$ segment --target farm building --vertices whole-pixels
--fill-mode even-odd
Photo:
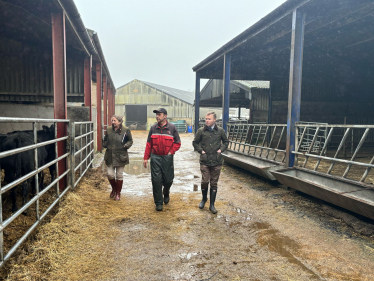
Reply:
[[[372,75],[374,67],[374,38],[372,32],[374,25],[373,13],[374,5],[372,1],[342,0],[288,0],[283,4],[192,68],[196,74],[195,97],[196,108],[207,105],[200,93],[200,79],[223,79],[223,95],[219,98],[223,105],[223,127],[227,132],[230,142],[229,150],[224,157],[226,161],[272,180],[277,180],[286,185],[298,190],[370,218],[374,220],[374,159],[373,155],[374,135],[374,100]],[[230,87],[232,80],[252,80],[269,81],[268,124],[229,124],[229,107],[248,107],[248,100],[244,98],[236,102],[231,96]],[[195,131],[198,127],[199,110],[195,110]]]
[[[0,1],[0,133],[1,137],[0,148],[1,179],[0,214],[0,268],[6,262],[67,192],[75,187],[92,165],[95,150],[102,151],[102,139],[105,127],[110,122],[109,118],[114,112],[114,102],[115,88],[96,31],[86,29],[73,0],[46,1],[42,0],[29,1],[11,0]],[[16,218],[25,212],[32,209],[29,222],[21,227]],[[18,209],[16,202],[17,192],[22,188],[23,205]],[[9,231],[16,234],[12,239],[3,235],[4,230]],[[13,203],[12,209],[8,203],[11,196]],[[44,181],[44,174],[48,174],[48,180]],[[30,195],[31,185],[34,190]]]
[[[168,120],[171,121],[185,120],[188,126],[192,125],[192,122],[194,93],[164,86],[135,79],[117,89],[117,93],[115,99],[115,113],[124,116],[124,123],[128,126],[133,125],[133,129],[146,129],[155,123],[155,115],[152,110],[162,107],[166,109],[168,113]]]
[[[230,83],[230,109],[229,118],[240,118],[247,119],[249,123],[268,123],[269,93],[269,81],[253,81],[231,80]],[[216,111],[220,113],[216,118],[221,118],[222,112],[223,82],[222,80],[214,79],[210,79],[201,91],[200,96],[200,116],[204,117],[209,110],[205,110],[205,108],[217,107]]]
[[[108,124],[107,112],[114,112],[112,99],[115,93],[115,89],[100,43],[98,35],[95,31],[86,29],[73,1],[69,0],[55,2],[51,1],[9,1],[0,2],[0,107],[1,117],[46,118],[52,118],[69,119],[73,121],[86,121],[95,120],[95,146],[101,151],[101,141],[103,128],[102,124]],[[12,123],[2,123],[0,133],[5,133],[16,130],[31,130],[30,124]],[[103,100],[98,105],[97,100]],[[97,135],[97,125],[100,129]]]

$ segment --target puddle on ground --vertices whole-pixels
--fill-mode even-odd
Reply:
[[[127,174],[134,175],[139,175],[143,173],[150,173],[150,164],[148,160],[148,163],[147,168],[144,168],[143,163],[143,158],[141,157],[135,157],[131,158],[130,156],[130,159],[129,164],[125,166],[125,170],[123,171]]]
[[[147,168],[144,168],[143,163],[143,157],[130,157],[129,164],[125,166],[124,173],[125,178],[129,176],[138,176],[139,181],[134,185],[128,185],[124,184],[122,192],[126,193],[130,195],[136,195],[140,196],[145,195],[152,191],[152,186],[150,182],[151,177],[150,174],[151,173],[150,162],[148,162]],[[199,190],[199,184],[193,183],[194,175],[181,176],[177,176],[178,172],[179,171],[175,171],[175,177],[171,188],[171,192],[182,192],[184,193]],[[102,163],[102,171],[106,172],[107,168],[104,161]],[[110,188],[110,185],[107,186]]]
[[[268,246],[268,249],[279,254],[283,257],[287,258],[289,262],[293,263],[299,266],[304,270],[309,273],[310,273],[313,279],[321,279],[323,278],[316,273],[305,264],[296,256],[293,253],[297,252],[300,247],[298,243],[286,236],[280,235],[278,230],[273,229],[268,223],[257,222],[253,225],[254,229],[257,233],[257,243],[263,246]]]
[[[141,157],[130,157],[129,164],[125,166],[124,172],[127,174],[132,175],[139,175],[145,173],[150,173],[150,164],[149,160],[148,163],[147,168],[144,168],[143,163],[143,158]],[[107,167],[104,161],[102,163],[102,171],[106,172]]]

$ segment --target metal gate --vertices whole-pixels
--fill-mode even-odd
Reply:
[[[74,172],[71,173],[71,186],[75,187],[77,185],[93,162],[94,158],[94,131],[93,122],[76,122],[72,123],[70,135],[71,143],[70,148],[71,152],[70,155],[71,159],[72,167],[74,167]],[[78,164],[76,164],[76,158],[79,157]],[[76,151],[77,144],[79,144],[78,150]],[[80,177],[76,180],[76,176]],[[77,132],[77,126],[78,128],[78,135]]]
[[[12,182],[7,183],[3,187],[0,180],[0,268],[14,254],[17,249],[27,238],[38,225],[68,191],[76,186],[85,173],[92,164],[94,147],[93,142],[93,122],[78,122],[74,123],[63,119],[42,119],[20,118],[12,118],[0,117],[0,123],[31,123],[33,127],[32,134],[34,144],[2,152],[0,152],[0,160],[6,157],[30,150],[34,150],[34,170]],[[4,219],[3,197],[4,193],[8,192],[20,184],[34,177],[35,181],[35,194],[16,212],[10,215],[8,218]],[[5,252],[4,245],[4,230],[19,216],[29,208],[35,204],[35,222],[30,226],[7,252]],[[55,144],[55,159],[38,168],[38,155],[37,148],[52,144]],[[39,173],[56,163],[56,174],[59,175],[48,186],[43,188],[43,190],[39,190]],[[38,143],[37,134],[37,125],[41,123],[54,124],[54,139]],[[53,188],[55,186],[55,197],[43,212],[39,203],[41,197]],[[57,123],[66,123],[68,133],[70,134],[57,139]],[[57,142],[66,141],[67,145],[67,152],[63,155],[57,157]],[[60,175],[58,169],[57,161],[67,159],[67,167],[65,172]],[[68,177],[66,188],[60,193],[59,181],[64,177]],[[79,179],[75,181],[75,174],[79,172]],[[79,135],[76,135],[76,126],[78,126]],[[79,159],[77,164],[76,160],[77,156]],[[76,145],[81,147],[77,150]]]

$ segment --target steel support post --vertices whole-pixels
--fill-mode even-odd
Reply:
[[[286,157],[286,165],[289,167],[294,167],[295,155],[291,152],[295,150],[295,144],[297,136],[295,134],[295,123],[300,121],[301,86],[302,84],[302,71],[303,55],[304,39],[305,13],[302,13],[297,10],[294,10],[292,20],[292,33],[291,44],[290,65],[289,88],[288,104],[287,127]]]
[[[86,57],[84,61],[84,102],[85,106],[89,107],[89,120],[92,121],[92,106],[91,91],[91,87],[92,63],[92,57]]]
[[[112,91],[112,108],[113,110],[112,115],[116,114],[115,109],[115,93],[113,89]]]
[[[67,119],[67,108],[66,75],[66,44],[65,21],[65,12],[52,14],[51,18],[52,24],[52,45],[53,67],[53,79],[54,101],[54,119]],[[57,124],[57,139],[67,135],[66,128],[66,124],[61,122]],[[58,158],[66,153],[66,141],[60,141],[57,145]],[[66,171],[66,159],[63,159],[58,162],[58,176],[62,174]],[[66,177],[63,177],[59,182],[60,191],[66,188]]]
[[[269,93],[268,114],[268,122],[266,123],[271,124],[272,107],[272,102],[271,85],[271,81],[269,81]],[[269,130],[270,129],[268,136],[268,143],[270,143],[270,141],[273,127],[272,129],[270,126]]]
[[[272,120],[271,122],[272,112],[272,100],[271,85],[271,81],[269,81],[269,99],[268,103],[269,101],[268,108],[268,124],[271,124]]]
[[[96,87],[97,87],[96,93],[97,101],[97,151],[102,151],[102,121],[101,97],[102,88],[101,83],[102,75],[101,77],[102,70],[101,63],[97,63],[96,66],[96,75],[97,83]]]
[[[112,109],[112,91],[111,86],[109,83],[108,86],[109,84],[108,89],[108,108],[107,123],[109,127],[110,123],[110,121],[112,114],[113,116]]]
[[[111,87],[110,90],[110,99],[109,99],[111,111],[110,109],[110,115],[108,117],[108,123],[110,126],[111,122],[111,118],[114,114],[113,101],[113,91]]]
[[[108,111],[107,107],[108,103],[108,89],[107,76],[105,75],[103,75],[103,126],[106,125],[107,125],[107,117]]]
[[[114,89],[112,89],[111,94],[112,111],[112,115],[116,114],[115,113],[115,96]]]
[[[224,57],[224,61],[223,82],[223,103],[222,101],[223,117],[222,119],[223,123],[223,128],[226,132],[227,134],[227,125],[229,122],[229,111],[230,91],[230,83],[231,63],[231,54],[229,53],[225,53]]]
[[[199,124],[200,102],[200,73],[196,71],[195,91],[195,124],[194,128],[195,134],[199,128]]]
[[[75,133],[76,135],[75,128],[75,123],[73,122],[71,123],[70,124],[69,132],[70,138],[70,144],[71,148],[70,155],[70,167],[71,171],[70,180],[71,180],[70,184],[72,189],[76,188],[75,187],[75,151]]]

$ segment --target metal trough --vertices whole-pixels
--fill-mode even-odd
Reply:
[[[269,171],[275,171],[279,169],[283,169],[284,165],[274,161],[260,158],[249,155],[246,155],[231,151],[227,150],[222,155],[225,161],[229,163],[244,169],[253,173],[261,176],[270,180],[277,180]]]
[[[295,168],[287,168],[276,171],[272,171],[272,173],[279,182],[292,188],[320,199],[359,214],[374,220],[374,190],[372,185],[362,183],[346,179],[340,178],[330,175],[306,169],[293,167]]]

